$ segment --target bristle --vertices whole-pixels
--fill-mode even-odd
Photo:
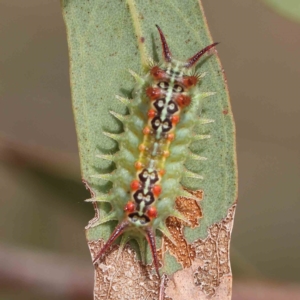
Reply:
[[[190,193],[187,191],[183,189],[181,189],[179,195],[178,193],[178,197],[183,197],[197,201],[200,201],[200,199],[195,196],[191,193]]]
[[[197,62],[204,54],[208,52],[214,47],[220,43],[217,42],[207,46],[203,49],[198,52],[193,56],[187,60],[187,61],[184,65],[184,67],[189,68],[194,66]]]
[[[130,239],[130,237],[128,233],[129,232],[124,231],[121,237],[121,241],[120,242],[118,251],[117,255],[115,259],[118,260],[119,260],[121,254],[124,249],[124,248],[126,244]]]
[[[148,243],[150,247],[153,259],[153,263],[155,267],[158,276],[160,279],[159,267],[159,263],[158,258],[156,245],[155,234],[152,228],[150,227],[146,227],[145,230],[147,235],[146,235],[148,242]]]
[[[102,174],[92,175],[89,177],[96,178],[106,181],[111,181],[113,176],[111,173],[106,173],[108,174]]]
[[[115,211],[112,212],[104,217],[103,217],[96,222],[91,225],[91,227],[95,227],[102,224],[109,222],[109,221],[118,220],[117,215]]]
[[[110,154],[109,155],[105,155],[101,154],[102,155],[96,155],[97,158],[100,158],[105,160],[114,161],[114,156]]]
[[[198,123],[203,125],[206,124],[212,123],[216,121],[212,119],[199,118],[201,119],[198,121]]]
[[[194,135],[192,138],[193,141],[197,141],[205,139],[207,139],[211,138],[211,135]]]
[[[165,237],[166,236],[175,246],[176,244],[176,242],[173,237],[167,226],[166,227],[165,223],[162,222],[158,227],[157,230],[161,231]]]
[[[192,68],[187,70],[187,75],[190,76],[196,77],[198,82],[206,76],[207,72],[199,73],[199,72]]]
[[[103,132],[104,135],[118,142],[120,141],[122,137],[121,134],[115,134],[107,132]]]
[[[144,235],[142,235],[138,237],[136,236],[133,237],[136,241],[139,247],[140,251],[141,259],[144,264],[146,264],[146,246],[145,239]]]
[[[194,101],[198,101],[214,95],[217,93],[215,92],[203,92],[198,94],[194,97]]]
[[[163,33],[161,29],[157,24],[156,26],[159,32],[161,40],[161,42],[163,50],[164,60],[167,62],[171,62],[172,60],[172,55],[167,43],[167,42]]]
[[[184,177],[187,177],[197,179],[203,179],[203,176],[197,174],[187,170],[185,170],[183,174]]]
[[[207,74],[207,72],[203,72],[203,73],[197,75],[199,80],[203,79]]]
[[[129,69],[129,73],[133,76],[137,83],[142,85],[143,83],[144,85],[145,81],[143,78],[133,71]]]
[[[121,114],[117,113],[113,111],[109,111],[110,113],[111,114],[116,118],[122,122],[124,122],[127,118],[128,117]]]
[[[181,220],[189,225],[191,225],[189,220],[182,214],[178,211],[176,210],[174,210],[171,214],[171,216],[175,217]]]
[[[150,56],[147,61],[147,67],[150,69],[156,65],[156,64],[152,58]]]
[[[203,160],[201,161],[207,160],[207,158],[202,156],[197,155],[193,153],[190,153],[188,157],[194,160],[199,160],[197,161]]]
[[[95,264],[100,257],[104,254],[117,238],[119,236],[120,236],[129,225],[129,222],[127,221],[123,221],[123,222],[119,224],[109,238],[100,251],[94,258],[93,260],[93,264]]]
[[[126,105],[129,105],[131,102],[131,100],[127,98],[125,98],[117,95],[115,96],[116,98],[117,99],[122,103]]]
[[[111,200],[110,196],[107,194],[101,194],[96,197],[84,200],[86,201],[84,202],[110,202]]]

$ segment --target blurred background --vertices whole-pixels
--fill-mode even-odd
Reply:
[[[1,200],[0,213],[0,299],[92,299],[93,268],[85,239],[84,227],[94,214],[92,206],[82,201],[90,196],[81,182],[78,152],[71,103],[68,68],[68,54],[65,30],[59,1],[43,0],[30,0],[22,1],[0,0],[0,177]],[[232,262],[234,278],[233,300],[274,299],[300,299],[300,226],[300,180],[300,158],[299,153],[300,129],[300,16],[300,7],[294,0],[280,1],[287,4],[294,3],[291,10],[280,6],[280,2],[274,0],[276,8],[266,5],[273,1],[234,0],[214,1],[202,0],[214,41],[221,42],[218,51],[227,76],[237,131],[237,148],[239,172],[239,199],[232,241]]]

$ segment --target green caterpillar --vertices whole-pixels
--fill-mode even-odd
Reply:
[[[118,225],[102,248],[93,260],[94,265],[102,257],[118,236],[123,235],[126,242],[129,238],[135,238],[141,246],[146,237],[151,250],[156,271],[159,277],[159,261],[157,255],[155,237],[156,229],[160,231],[172,241],[172,237],[165,223],[166,217],[173,216],[186,221],[185,217],[174,208],[176,197],[183,196],[191,198],[196,198],[182,188],[189,187],[189,183],[192,179],[194,189],[200,189],[199,182],[201,176],[192,172],[185,167],[192,160],[205,159],[193,153],[189,149],[190,144],[206,137],[194,134],[193,131],[199,111],[201,99],[214,93],[200,93],[198,85],[202,75],[196,74],[193,68],[202,55],[219,43],[214,43],[206,47],[184,62],[173,59],[162,30],[156,25],[160,35],[163,51],[163,62],[156,64],[150,64],[148,73],[143,77],[131,72],[136,80],[136,85],[133,91],[133,100],[117,97],[123,104],[127,105],[130,113],[125,116],[112,112],[110,113],[124,124],[124,133],[117,135],[109,133],[104,134],[118,142],[120,151],[113,155],[98,155],[103,159],[112,160],[116,165],[116,170],[111,173],[94,176],[112,182],[113,186],[110,192],[88,200],[99,202],[109,202],[112,207],[112,212],[100,220],[97,225],[113,220],[118,220]]]

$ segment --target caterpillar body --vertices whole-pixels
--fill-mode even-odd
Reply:
[[[88,200],[100,202],[110,202],[113,211],[100,220],[96,225],[113,220],[118,220],[118,224],[102,248],[93,260],[94,265],[105,253],[118,236],[123,235],[123,240],[127,242],[130,237],[136,239],[141,248],[145,237],[150,247],[156,271],[159,277],[159,263],[156,246],[155,236],[156,230],[160,231],[172,241],[171,235],[165,223],[166,217],[173,216],[186,221],[184,216],[175,209],[175,199],[179,196],[194,197],[183,188],[187,178],[194,178],[197,182],[201,176],[190,171],[185,166],[192,159],[203,159],[189,150],[190,144],[204,137],[193,133],[199,111],[200,100],[213,93],[200,93],[198,84],[202,76],[194,72],[194,67],[200,57],[219,43],[214,43],[206,47],[184,62],[176,61],[172,56],[162,30],[156,25],[160,36],[163,53],[163,61],[157,64],[152,64],[147,74],[143,77],[131,72],[136,80],[136,85],[133,91],[133,100],[117,97],[128,106],[129,112],[126,116],[110,112],[124,124],[124,133],[117,135],[105,132],[105,135],[117,141],[120,151],[113,155],[97,155],[101,158],[113,161],[116,165],[116,170],[109,174],[102,174],[93,176],[113,183],[113,187],[108,194],[103,194]]]

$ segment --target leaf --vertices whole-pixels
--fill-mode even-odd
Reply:
[[[176,248],[167,237],[157,239],[164,264],[162,271],[166,274],[175,274],[171,281],[167,275],[160,282],[155,275],[148,275],[154,268],[149,265],[145,267],[140,260],[140,254],[135,243],[131,243],[123,249],[116,243],[106,255],[95,271],[95,299],[171,299],[204,299],[215,294],[216,299],[230,299],[231,291],[231,272],[229,258],[229,245],[234,213],[237,189],[236,184],[235,129],[223,70],[216,55],[201,61],[201,72],[208,73],[200,87],[205,91],[217,93],[204,102],[202,114],[203,119],[212,120],[201,125],[198,133],[204,137],[210,137],[199,142],[196,150],[207,160],[199,159],[194,161],[193,168],[203,175],[203,191],[199,191],[191,198],[185,196],[177,198],[176,204],[190,224],[175,218],[167,220],[173,238],[177,243]],[[161,47],[155,23],[162,27],[174,57],[184,60],[212,42],[203,13],[202,4],[195,0],[183,1],[151,1],[147,0],[133,1],[65,0],[61,2],[67,29],[70,57],[71,88],[80,154],[82,174],[92,194],[96,196],[110,188],[110,184],[99,185],[99,181],[91,176],[111,170],[110,163],[95,156],[101,154],[113,154],[108,151],[116,144],[104,135],[103,131],[118,133],[122,131],[122,126],[108,112],[126,113],[125,108],[115,96],[130,97],[134,84],[134,78],[129,74],[128,69],[141,74],[148,58],[161,59]],[[96,215],[87,227],[87,237],[92,256],[96,255],[103,244],[103,240],[107,240],[116,223],[103,224],[95,227],[91,226],[110,212],[110,206],[106,203],[95,204]],[[151,263],[151,256],[147,247],[147,261]],[[201,200],[201,209],[195,201],[195,197]]]
[[[278,13],[285,17],[294,21],[300,21],[300,2],[297,0],[283,0],[285,1],[279,0],[264,0],[264,2]]]

